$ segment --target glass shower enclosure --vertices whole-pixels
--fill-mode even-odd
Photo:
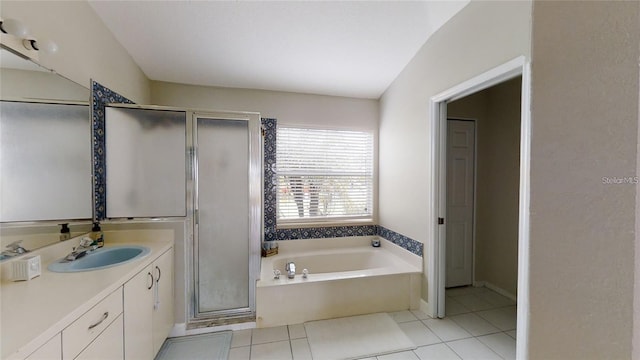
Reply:
[[[185,269],[176,269],[176,284],[187,279],[186,294],[176,294],[184,297],[187,308],[187,328],[191,328],[255,320],[255,286],[259,272],[262,198],[260,117],[258,113],[238,112],[200,112],[184,109],[149,106],[111,104],[106,110],[107,218],[184,218],[187,235],[184,244],[185,259],[176,263],[185,263]]]

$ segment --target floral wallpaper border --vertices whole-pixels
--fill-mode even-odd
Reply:
[[[133,104],[132,101],[91,79],[91,93],[92,125],[94,172],[94,220],[103,220],[106,216],[106,177],[105,134],[105,105],[111,103],[120,103]]]

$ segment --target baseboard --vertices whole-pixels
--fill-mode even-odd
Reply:
[[[192,329],[188,330],[186,328],[186,323],[175,324],[170,333],[168,337],[177,337],[202,334],[230,330],[235,331],[240,330],[251,329],[256,327],[256,322],[248,322],[246,323],[241,323],[226,325],[210,327]]]
[[[420,299],[419,310],[433,318],[437,317],[436,314],[433,313],[431,307],[428,302],[427,303],[424,299]]]
[[[516,302],[517,302],[517,295],[511,293],[489,282],[485,281],[474,281],[473,286],[476,287],[485,287]]]

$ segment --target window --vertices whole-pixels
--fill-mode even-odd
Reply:
[[[298,223],[339,222],[345,220],[371,220],[373,212],[373,134],[368,132],[279,127],[277,131],[276,147],[277,185],[277,224]]]

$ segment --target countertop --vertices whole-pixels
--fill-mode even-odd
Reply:
[[[17,282],[2,280],[0,287],[1,310],[0,315],[1,358],[24,358],[62,330],[108,295],[117,289],[147,266],[154,260],[173,246],[173,233],[165,230],[134,230],[132,231],[115,231],[111,233],[105,233],[105,247],[129,244],[147,246],[152,251],[147,256],[122,265],[100,270],[72,273],[56,273],[48,271],[47,266],[53,261],[60,258],[70,251],[67,247],[74,246],[72,240],[65,246],[59,246],[55,249],[44,249],[42,254],[42,275],[29,281]],[[7,264],[3,264],[3,270],[7,269]],[[32,253],[37,255],[40,251]]]

